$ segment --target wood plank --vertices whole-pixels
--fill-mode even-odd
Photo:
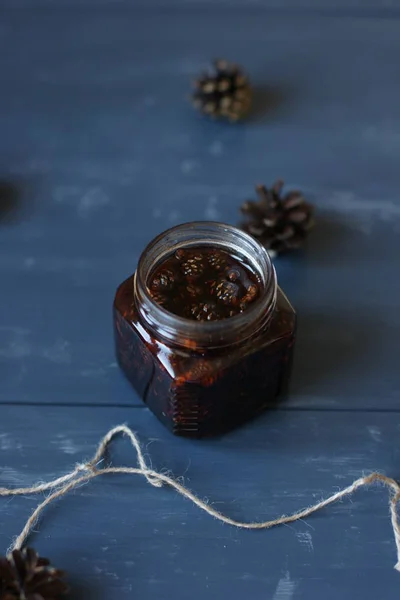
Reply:
[[[213,9],[218,8],[233,10],[248,11],[253,9],[261,11],[274,11],[294,13],[310,11],[325,14],[346,14],[354,12],[363,14],[398,14],[398,3],[393,0],[389,3],[384,0],[302,0],[298,1],[294,0],[168,0],[168,4],[162,0],[59,0],[56,7],[51,0],[3,0],[2,7],[17,9],[45,8],[59,11],[61,9],[74,10],[107,8],[113,11],[123,8],[136,11],[146,9],[150,11],[157,9],[169,11],[178,9],[183,10]]]
[[[153,489],[142,480],[111,476],[83,487],[48,510],[31,543],[70,573],[71,580],[85,598],[105,600],[135,596],[161,600],[171,596],[184,600],[190,595],[193,600],[218,597],[299,600],[317,598],[353,600],[355,588],[365,600],[395,597],[400,575],[394,571],[395,549],[387,506],[387,493],[382,489],[360,491],[350,500],[344,501],[303,522],[264,532],[241,531],[219,523],[168,489]],[[400,477],[398,440],[400,421],[391,415],[360,413],[351,421],[346,413],[296,412],[275,412],[220,440],[196,442],[173,438],[147,410],[128,410],[104,408],[10,407],[3,410],[0,430],[1,460],[0,485],[26,485],[58,476],[92,454],[100,437],[112,426],[127,421],[138,432],[154,467],[170,471],[176,476],[184,476],[186,484],[202,498],[207,497],[214,506],[234,518],[246,520],[268,519],[282,513],[290,513],[329,495],[362,474],[377,469],[392,476]],[[0,541],[3,552],[20,529],[36,502],[26,497],[0,500]],[[135,463],[135,458],[127,442],[119,440],[109,454],[114,465]]]
[[[252,195],[253,184],[283,176],[291,187],[298,186],[317,204],[319,225],[304,256],[276,261],[280,280],[299,313],[300,323],[297,362],[289,407],[398,409],[397,341],[400,333],[399,297],[400,217],[399,183],[400,121],[398,62],[400,43],[397,19],[337,18],[275,14],[267,17],[217,10],[192,13],[178,12],[158,19],[150,12],[99,11],[94,18],[92,12],[56,11],[4,11],[0,32],[0,66],[3,84],[0,100],[0,179],[13,188],[19,199],[12,219],[2,218],[0,228],[0,403],[46,403],[141,404],[115,369],[110,312],[114,289],[133,269],[145,243],[164,228],[182,221],[207,218],[236,223],[240,201]],[[220,54],[240,60],[248,69],[258,90],[257,109],[249,123],[233,127],[205,121],[194,114],[185,99],[191,78],[211,56]]]

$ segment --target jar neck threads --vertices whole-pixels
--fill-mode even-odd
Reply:
[[[161,341],[192,350],[202,350],[225,347],[242,343],[268,324],[275,307],[277,290],[276,274],[268,253],[256,240],[244,232],[232,226],[214,222],[194,222],[177,226],[161,234],[147,246],[140,257],[134,281],[134,300],[139,319]],[[209,246],[237,256],[250,266],[260,279],[261,295],[249,309],[238,315],[225,319],[214,321],[198,322],[178,316],[164,309],[152,299],[148,287],[148,277],[152,270],[176,250],[194,248],[200,246]]]

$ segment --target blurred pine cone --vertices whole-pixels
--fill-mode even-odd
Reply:
[[[0,600],[56,600],[68,591],[67,585],[62,580],[64,573],[61,571],[52,567],[47,559],[39,557],[35,550],[28,548],[21,550],[14,550],[9,556],[0,558]]]
[[[292,191],[282,196],[283,181],[279,180],[269,189],[262,185],[256,187],[259,201],[246,201],[241,207],[241,212],[249,219],[240,226],[245,231],[257,239],[273,255],[300,248],[304,243],[308,233],[314,224],[313,215],[313,206],[306,202],[300,191]]]
[[[237,121],[244,117],[249,111],[251,104],[252,94],[249,82],[246,76],[238,66],[225,60],[215,60],[212,68],[209,72],[202,75],[195,81],[195,90],[192,96],[192,103],[200,112],[215,118],[222,118],[231,121]]]

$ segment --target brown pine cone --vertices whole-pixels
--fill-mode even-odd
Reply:
[[[64,573],[60,570],[51,567],[47,559],[39,557],[35,550],[28,548],[21,550],[14,550],[9,556],[0,558],[0,600],[56,600],[68,591],[67,585],[62,580]]]
[[[248,79],[238,66],[225,60],[216,60],[213,64],[213,68],[209,72],[202,75],[194,82],[195,90],[192,96],[192,103],[202,113],[215,118],[222,118],[231,121],[237,121],[245,116],[249,111],[251,104],[252,95],[250,85]]]
[[[279,180],[269,189],[262,185],[256,187],[259,201],[246,201],[241,207],[241,212],[248,218],[247,222],[241,224],[242,229],[260,241],[272,255],[282,253],[300,248],[304,243],[309,231],[314,226],[313,213],[313,206],[306,202],[300,191],[292,191],[282,196],[283,181]]]

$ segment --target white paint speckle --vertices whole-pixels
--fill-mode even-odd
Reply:
[[[341,473],[339,473],[341,472],[333,474],[334,479],[343,480],[347,479],[347,474]]]
[[[125,561],[125,566],[129,568],[133,568],[135,566],[135,562],[133,561]]]
[[[305,546],[306,546],[310,553],[314,551],[313,541],[312,536],[310,532],[306,531],[307,532],[298,532],[297,531],[296,536],[301,544]]]
[[[204,217],[208,220],[219,220],[219,212],[216,207],[218,203],[218,198],[214,196],[211,196],[208,200],[204,213]]]
[[[145,106],[150,107],[155,106],[156,102],[156,98],[153,96],[149,95],[144,98],[143,103]]]
[[[103,377],[105,374],[105,370],[104,368],[99,366],[100,367],[93,367],[80,370],[80,374],[84,377],[99,379]]]
[[[197,161],[191,160],[192,159],[187,159],[181,162],[181,170],[184,174],[188,174],[194,171],[198,165]]]
[[[24,267],[28,269],[29,269],[33,268],[36,264],[36,259],[33,257],[27,257],[24,261]]]
[[[0,436],[0,450],[4,451],[15,450],[21,450],[22,448],[22,444],[16,441],[7,433],[1,433]]]
[[[67,340],[59,339],[51,346],[43,349],[42,353],[44,358],[45,358],[52,362],[59,364],[69,364],[71,361],[71,351],[70,344]]]
[[[289,571],[287,571],[283,577],[279,581],[272,600],[292,600],[296,585],[291,579]]]
[[[171,224],[175,224],[179,222],[180,220],[180,212],[176,210],[174,210],[170,212],[168,216],[168,222]]]
[[[368,426],[367,428],[370,435],[374,442],[381,442],[381,430],[376,426]]]
[[[31,353],[31,345],[27,338],[30,333],[29,331],[16,327],[0,327],[0,338],[1,342],[0,349],[0,357],[11,359],[20,359],[29,356]]]
[[[55,439],[51,440],[51,444],[61,451],[68,455],[72,455],[81,454],[86,451],[86,446],[83,444],[79,444],[73,441],[70,437],[66,435],[61,433],[56,435]]]
[[[359,214],[365,220],[370,212],[375,219],[377,217],[386,222],[391,221],[393,217],[400,216],[400,206],[397,199],[384,199],[380,198],[372,199],[365,199],[358,196],[352,191],[339,191],[329,192],[321,190],[315,190],[315,195],[319,196],[323,195],[324,199],[324,207],[331,208],[338,212],[346,214],[351,214],[358,218]]]
[[[60,440],[59,445],[60,449],[66,454],[71,455],[77,454],[79,452],[79,448],[76,447],[72,440],[65,438]]]
[[[4,433],[2,434],[0,434],[0,450],[9,450],[12,448],[12,444],[8,434]]]
[[[210,145],[209,149],[209,153],[214,156],[218,156],[222,155],[224,150],[223,148],[223,144],[219,140],[216,140]]]
[[[253,573],[247,572],[245,572],[240,575],[240,579],[244,580],[245,581],[255,581],[259,578]]]
[[[81,198],[78,205],[78,213],[80,217],[84,218],[88,217],[91,213],[97,209],[109,204],[109,198],[102,189],[96,187],[88,190]]]
[[[1,478],[3,483],[10,483],[15,484],[19,486],[29,483],[24,475],[15,470],[10,467],[2,467],[0,470],[1,474]]]

